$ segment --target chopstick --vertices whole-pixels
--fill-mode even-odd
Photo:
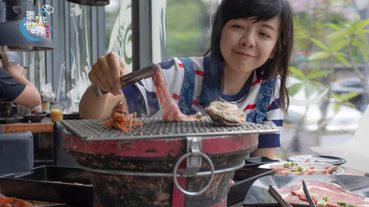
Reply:
[[[270,185],[268,191],[272,196],[280,205],[280,206],[285,207],[293,207],[292,205],[285,201],[282,197],[275,189],[272,185]]]
[[[306,181],[302,180],[303,188],[304,192],[310,207],[316,207],[316,206],[309,192],[305,182]]]

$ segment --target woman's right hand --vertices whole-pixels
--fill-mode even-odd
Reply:
[[[122,100],[124,97],[121,87],[120,82],[120,77],[130,72],[118,55],[113,52],[111,52],[104,56],[100,56],[97,61],[93,66],[91,70],[88,75],[92,85],[90,85],[84,93],[80,101],[79,106],[79,113],[81,117],[88,119],[97,119],[106,118],[111,115],[111,111],[117,102]],[[95,86],[105,91],[110,92],[105,94],[102,96],[97,97],[93,89]]]
[[[109,52],[107,55],[98,57],[98,60],[93,66],[91,70],[88,75],[91,83],[102,90],[112,93],[114,95],[118,95],[122,93],[120,82],[120,77],[130,72],[129,70],[119,56],[113,52]]]

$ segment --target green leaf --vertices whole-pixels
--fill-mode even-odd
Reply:
[[[328,49],[323,43],[318,40],[314,38],[310,38],[310,40],[320,47],[325,51],[328,51]]]
[[[306,97],[309,98],[315,93],[313,92],[316,92],[315,86],[313,85],[309,82],[305,82],[304,86],[305,88]]]
[[[349,67],[350,65],[348,61],[342,56],[335,55],[337,56],[334,56],[341,62],[344,64],[345,64],[345,66]]]
[[[302,71],[303,70],[298,69],[294,67],[289,67],[289,71],[294,74],[301,80],[305,80],[305,76]]]
[[[362,29],[369,24],[369,19],[366,19],[362,20],[358,23],[357,28],[358,29]]]
[[[352,99],[352,98],[356,97],[361,93],[357,92],[350,92],[348,93],[344,93],[340,94],[336,93],[331,93],[331,97],[335,99],[338,102],[343,103],[345,104],[349,102],[348,100]]]
[[[338,99],[340,99],[339,94],[335,93],[331,93],[330,96],[337,101],[341,101]]]
[[[351,99],[358,96],[360,93],[358,92],[350,92],[346,94],[347,96],[346,95],[347,99]]]
[[[317,91],[320,91],[320,88],[323,87],[327,87],[322,83],[317,81],[311,80],[309,80],[311,84],[315,87]],[[327,74],[328,74],[331,72],[329,71]]]
[[[327,52],[322,51],[320,52],[316,52],[312,54],[308,57],[308,60],[310,60],[323,59],[328,57],[331,55]]]
[[[295,95],[300,91],[303,85],[302,83],[298,83],[291,85],[288,89],[288,91],[289,95],[293,97]]]
[[[347,93],[344,93],[339,95],[339,100],[343,102],[344,101],[348,101],[348,100],[353,98],[359,95],[361,93],[357,92],[351,92]]]
[[[350,102],[346,102],[342,104],[352,107],[353,108],[357,107],[352,103]]]
[[[337,25],[333,23],[327,23],[327,27],[328,26],[338,31],[341,31],[341,28]]]
[[[346,34],[350,35],[350,36],[354,35],[356,31],[357,31],[355,25],[356,27],[356,22],[354,22],[350,24],[346,24],[345,26]]]
[[[307,79],[308,80],[310,80],[321,77],[324,77],[332,72],[333,71],[328,70],[326,71],[314,71],[308,74]]]
[[[341,50],[343,48],[347,45],[347,41],[345,39],[341,38],[336,38],[338,39],[334,39],[331,43],[330,47],[330,51],[334,52],[335,51]]]
[[[333,33],[331,34],[326,36],[327,39],[343,38],[345,38],[346,34],[343,32],[335,32],[337,33]]]
[[[333,110],[336,115],[340,110],[340,104],[336,103],[335,105],[334,103]]]

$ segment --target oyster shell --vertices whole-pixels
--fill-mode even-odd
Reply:
[[[204,109],[204,112],[209,115],[215,124],[222,125],[238,125],[245,124],[246,122],[246,113],[238,108],[236,104],[228,102],[227,102],[213,101],[215,102],[211,102],[209,106]]]

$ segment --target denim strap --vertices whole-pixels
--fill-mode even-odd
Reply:
[[[261,124],[266,116],[266,112],[268,109],[270,99],[273,93],[274,82],[274,78],[269,80],[262,80],[258,99],[257,102],[256,110],[248,114],[247,115],[246,121]]]
[[[193,99],[195,82],[195,72],[193,64],[190,59],[191,58],[180,58],[179,60],[183,63],[184,71],[184,75],[183,82],[179,98],[178,105],[182,113],[186,114],[187,115],[195,114],[196,112],[195,110],[191,108]]]

